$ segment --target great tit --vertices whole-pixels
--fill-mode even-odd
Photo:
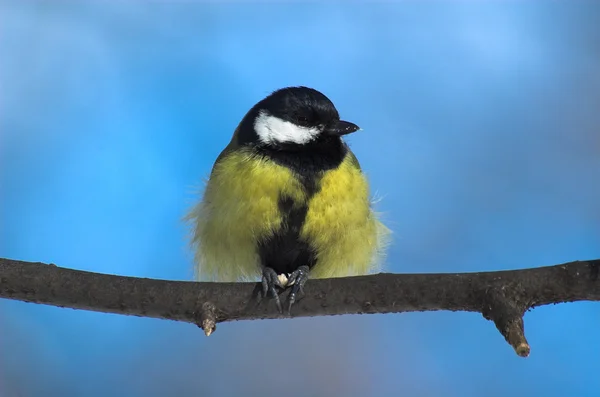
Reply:
[[[336,108],[330,99],[317,90],[300,86],[279,89],[254,105],[242,119],[228,145],[217,158],[205,187],[202,200],[192,208],[186,218],[191,221],[196,280],[241,281],[262,278],[262,298],[271,294],[280,312],[282,307],[278,292],[291,286],[287,301],[288,312],[299,297],[308,278],[323,278],[367,274],[380,265],[390,232],[381,222],[373,209],[368,183],[357,159],[341,137],[360,130],[356,124],[341,120]]]

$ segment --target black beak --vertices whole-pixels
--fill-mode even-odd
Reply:
[[[361,128],[356,125],[350,122],[340,120],[335,123],[327,128],[326,128],[325,132],[329,135],[340,136],[352,133],[357,131]]]

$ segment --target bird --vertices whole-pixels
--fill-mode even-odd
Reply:
[[[190,241],[194,256],[195,279],[202,281],[260,281],[259,301],[271,295],[280,313],[284,311],[278,294],[288,288],[287,311],[291,315],[292,305],[304,295],[304,287],[308,279],[328,278],[368,274],[381,267],[391,232],[382,222],[380,214],[375,211],[367,177],[343,137],[361,130],[355,123],[341,120],[337,109],[329,98],[315,89],[303,86],[280,88],[260,100],[246,113],[237,126],[229,143],[216,159],[204,188],[201,200],[192,206],[185,218],[191,225]]]

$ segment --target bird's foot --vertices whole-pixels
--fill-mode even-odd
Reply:
[[[283,313],[282,307],[278,292],[276,287],[283,289],[284,287],[281,282],[277,274],[272,268],[267,267],[263,269],[262,276],[262,294],[261,298],[267,298],[270,292],[275,302],[279,313]]]
[[[291,310],[292,306],[296,301],[299,295],[304,295],[304,291],[303,288],[305,284],[309,277],[309,266],[300,266],[294,271],[289,275],[287,285],[291,285],[291,290],[289,294],[287,299],[288,305],[288,315],[291,315]]]

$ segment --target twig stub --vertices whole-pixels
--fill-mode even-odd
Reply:
[[[487,289],[484,297],[482,298],[484,305],[482,313],[485,318],[494,322],[499,331],[520,357],[527,357],[530,352],[530,347],[525,337],[523,317],[526,307],[521,308],[516,302],[519,296],[507,296],[505,288],[498,288]]]
[[[199,320],[197,324],[199,327],[203,329],[206,336],[210,336],[216,329],[217,318],[216,317],[216,307],[212,302],[208,301],[202,304],[199,315]]]

